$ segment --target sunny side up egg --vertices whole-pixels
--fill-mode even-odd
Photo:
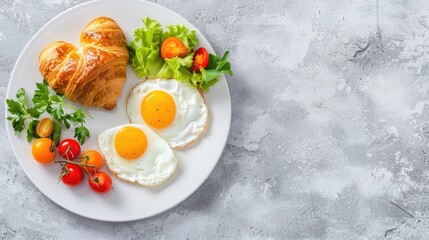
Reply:
[[[144,186],[155,186],[161,184],[173,174],[177,165],[177,160],[172,150],[166,141],[161,138],[152,130],[146,126],[133,124],[126,124],[103,131],[98,137],[99,146],[102,152],[105,157],[106,163],[111,172],[121,179],[132,182],[135,182]]]
[[[180,82],[174,79],[155,79],[142,82],[134,87],[129,96],[127,104],[127,113],[131,123],[141,124],[151,128],[173,148],[182,148],[194,141],[204,132],[208,117],[208,111],[204,99],[198,90],[192,87],[187,83]]]

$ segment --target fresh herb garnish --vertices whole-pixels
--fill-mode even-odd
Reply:
[[[27,137],[28,141],[32,140],[35,133],[34,126],[38,124],[34,122],[39,118],[40,114],[35,108],[28,108],[26,105],[25,89],[21,88],[17,91],[16,98],[18,100],[6,99],[7,107],[8,105],[8,111],[12,114],[6,118],[11,122],[16,135],[17,134],[25,129],[25,121],[30,119],[30,127],[27,131]]]
[[[212,54],[209,54],[209,61],[207,66],[206,69],[202,68],[200,68],[201,76],[201,81],[199,82],[199,86],[200,86],[202,90],[206,91],[212,86],[216,83],[218,82],[219,78],[222,74],[228,74],[232,76],[233,74],[230,64],[227,59],[229,53],[230,52],[226,51],[220,60],[219,57]]]
[[[16,134],[17,134],[24,130],[26,120],[30,120],[27,131],[27,141],[30,142],[34,138],[39,138],[36,132],[36,127],[39,121],[38,118],[45,112],[49,113],[58,125],[60,126],[64,125],[68,129],[73,125],[75,128],[75,137],[82,145],[89,136],[89,130],[84,125],[85,121],[85,117],[93,118],[80,108],[77,108],[65,102],[63,95],[59,94],[51,94],[48,87],[48,82],[44,81],[41,83],[36,83],[36,89],[33,97],[31,100],[32,106],[26,103],[25,91],[23,88],[19,89],[16,95],[17,100],[7,99],[8,112],[9,111],[11,115],[6,118],[12,122],[12,126]],[[67,114],[64,109],[72,110]]]

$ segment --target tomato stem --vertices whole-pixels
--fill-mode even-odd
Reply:
[[[50,151],[51,153],[55,153],[55,149],[56,151],[55,146],[56,148],[54,141],[51,141]]]
[[[61,164],[62,168],[61,175],[59,176],[57,184],[58,183],[59,183],[65,175],[66,175],[70,172],[65,168],[65,166]]]
[[[93,174],[86,168],[83,169],[88,173],[89,177],[90,176]],[[93,167],[91,168],[96,168],[96,166],[94,165],[89,165]],[[94,172],[95,173],[98,171],[95,169]]]
[[[66,160],[57,160],[53,162],[56,163],[67,163],[76,165],[81,166],[89,167],[93,168],[97,168],[96,167],[95,165],[80,163]]]
[[[93,153],[89,153],[91,154],[81,157],[84,158],[84,162],[85,162],[89,161],[90,157],[90,155]]]
[[[91,180],[94,182],[97,187],[98,188],[99,188],[99,184],[98,186],[99,181],[98,177],[92,177],[91,175]]]

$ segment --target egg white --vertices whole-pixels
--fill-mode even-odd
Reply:
[[[154,186],[159,185],[169,178],[175,171],[177,164],[177,160],[172,150],[169,146],[166,141],[161,138],[153,131],[149,128],[145,126],[134,124],[125,124],[103,131],[98,137],[98,142],[101,150],[105,158],[106,164],[111,172],[121,179],[132,182],[135,182],[144,186]],[[127,160],[121,157],[116,151],[114,144],[115,134],[121,129],[128,126],[140,129],[145,133],[147,140],[147,146],[146,150],[139,158],[132,160]]]
[[[129,95],[127,103],[127,113],[131,122],[132,123],[141,124],[150,127],[144,120],[141,114],[141,104],[146,95],[152,91],[158,90],[162,90],[168,93],[174,99],[176,107],[176,112],[174,120],[168,127],[161,129],[151,128],[173,148],[180,148],[184,147],[192,142],[200,136],[204,131],[208,117],[208,111],[204,99],[198,90],[192,87],[187,83],[180,82],[174,79],[159,79],[150,79],[142,82],[135,86]]]

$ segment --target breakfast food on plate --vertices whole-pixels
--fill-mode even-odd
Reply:
[[[81,151],[81,148],[79,144],[76,140],[72,139],[63,139],[58,145],[58,152],[63,159],[72,160],[73,160],[78,157]]]
[[[177,160],[168,144],[153,131],[146,126],[134,124],[125,124],[104,131],[98,137],[98,142],[101,150],[105,158],[106,164],[110,171],[118,177],[126,181],[135,182],[144,186],[155,186],[161,184],[173,174],[176,168]]]
[[[156,79],[144,81],[135,86],[129,95],[127,103],[127,113],[131,123],[141,124],[151,128],[173,148],[177,148],[184,147],[194,141],[200,134],[204,132],[208,117],[208,112],[203,97],[197,89],[193,88],[187,83],[183,83],[173,79]]]
[[[71,163],[66,163],[62,169],[61,180],[64,184],[71,186],[75,186],[78,185],[82,182],[84,178],[84,174],[82,170],[78,165]]]
[[[105,173],[102,178],[95,174],[101,174],[99,170],[103,163],[103,158],[100,153],[93,150],[85,151],[81,158],[80,162],[72,161],[79,156],[81,151],[81,147],[79,143],[83,143],[89,136],[89,130],[84,126],[85,120],[85,116],[90,116],[80,108],[77,108],[69,104],[65,107],[63,96],[50,94],[47,83],[37,83],[35,93],[31,100],[31,106],[26,99],[24,88],[19,89],[16,95],[18,100],[7,99],[8,110],[10,114],[7,119],[11,122],[16,134],[24,130],[26,119],[30,119],[27,131],[27,141],[30,142],[35,139],[32,145],[31,150],[34,160],[42,164],[48,164],[55,163],[61,165],[60,181],[69,186],[75,186],[80,184],[84,178],[84,171],[89,174],[89,186],[96,192],[100,192],[105,193],[109,191],[112,185],[110,177]],[[79,142],[71,138],[60,141],[61,137],[61,127],[63,124],[66,128],[70,128],[72,124],[76,126],[75,131],[75,136]],[[46,112],[49,113],[53,119],[46,117],[39,120],[40,116]],[[65,108],[70,113],[64,113]],[[60,160],[61,156],[64,160]]]
[[[107,173],[100,171],[99,171],[92,174],[91,175],[88,181],[88,182],[90,186],[95,192],[103,194],[109,192],[112,187],[112,181],[110,177]]]
[[[103,163],[103,157],[98,151],[92,150],[86,150],[82,155],[80,161],[80,163],[91,165],[96,167],[87,167],[83,166],[82,169],[84,169],[86,172],[93,173],[97,171],[102,167]]]
[[[33,96],[29,102],[27,99],[25,89],[21,87],[16,94],[16,100],[10,99],[6,99],[9,115],[6,119],[12,122],[12,126],[16,135],[17,135],[24,130],[26,126],[26,122],[28,122],[27,135],[27,140],[29,143],[35,138],[50,136],[56,146],[60,142],[61,129],[64,125],[68,130],[72,126],[74,126],[75,137],[82,145],[90,135],[89,130],[85,127],[86,117],[93,118],[81,108],[77,108],[69,104],[65,103],[65,97],[57,94],[51,94],[46,81],[40,83],[36,83],[36,89]],[[50,114],[53,119],[47,118],[40,119],[40,117],[46,113]]]
[[[42,75],[52,88],[57,92],[66,96],[69,100],[81,103],[86,106],[102,107],[108,110],[115,108],[117,98],[121,95],[122,86],[126,78],[126,67],[129,55],[126,46],[126,41],[125,36],[121,29],[113,19],[106,17],[98,17],[89,23],[80,35],[80,48],[63,41],[54,42],[45,47],[39,56],[39,69]]]
[[[128,47],[130,55],[130,65],[138,78],[158,78],[175,79],[179,81],[189,83],[191,86],[200,90],[206,91],[217,82],[222,74],[227,74],[232,75],[231,66],[227,59],[229,52],[225,52],[221,57],[208,53],[207,49],[201,47],[194,51],[193,49],[198,46],[198,39],[195,30],[189,30],[185,25],[168,25],[165,31],[159,22],[148,17],[143,20],[143,27],[136,29],[134,33],[134,40],[129,43]]]
[[[45,81],[36,84],[36,89],[30,102],[26,97],[24,87],[17,91],[16,100],[6,99],[9,114],[7,118],[11,123],[16,135],[26,129],[28,142],[35,140],[31,148],[33,158],[38,162],[44,164],[55,163],[61,165],[60,181],[69,186],[79,185],[88,174],[88,185],[97,193],[108,193],[112,187],[112,180],[108,174],[102,171],[104,160],[108,169],[116,176],[127,181],[150,187],[160,185],[173,175],[178,163],[172,148],[182,148],[195,141],[205,131],[208,120],[208,111],[203,93],[215,84],[223,74],[233,75],[226,51],[221,57],[213,54],[199,44],[196,31],[188,29],[185,25],[170,25],[164,29],[158,21],[146,17],[143,21],[143,27],[136,29],[134,33],[134,39],[127,45],[124,33],[115,21],[108,17],[98,17],[89,23],[81,33],[79,47],[64,41],[58,41],[50,44],[42,50],[39,56],[39,69]],[[85,110],[68,103],[66,99],[88,106],[104,108],[108,110],[115,108],[126,78],[126,66],[128,62],[135,74],[144,81],[140,82],[131,90],[125,108],[131,123],[108,129],[98,135],[98,142],[101,152],[92,149],[81,152],[81,146],[90,136],[90,129],[85,127],[86,117],[92,118]],[[74,138],[61,138],[61,127],[74,128]],[[57,93],[50,91],[49,86]]]
[[[227,59],[228,51],[221,57],[209,53],[205,47],[199,47],[194,52],[194,47],[198,47],[198,40],[195,30],[190,30],[183,25],[169,25],[165,31],[159,22],[148,17],[143,20],[143,27],[135,30],[134,39],[128,45],[130,56],[130,66],[139,78],[146,78],[146,80],[134,87],[128,98],[127,107],[127,113],[131,122],[145,125],[150,127],[169,143],[170,147],[175,148],[185,147],[196,139],[202,134],[207,124],[208,112],[202,92],[206,91],[217,82],[223,73],[232,75],[230,64]]]
[[[48,164],[52,163],[55,159],[56,155],[55,148],[53,142],[50,138],[40,138],[36,140],[32,146],[32,154],[34,159],[38,162],[44,164]]]

